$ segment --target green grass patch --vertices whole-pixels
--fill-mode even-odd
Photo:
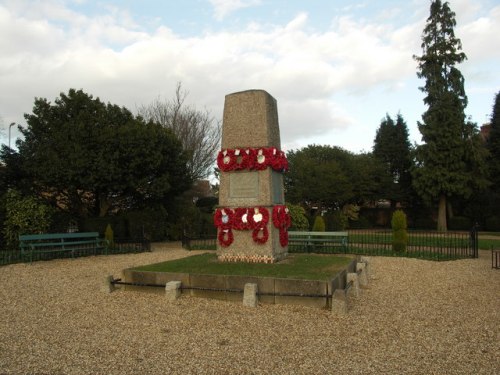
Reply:
[[[486,250],[490,250],[491,248],[496,249],[500,249],[500,239],[496,240],[497,239],[483,239],[479,238],[478,243],[478,245],[479,249]]]
[[[351,262],[353,258],[330,255],[306,254],[297,254],[289,255],[285,260],[272,264],[250,263],[237,263],[219,262],[215,253],[206,253],[180,259],[133,268],[134,270],[141,271],[204,274],[232,275],[298,279],[317,280],[328,280],[337,273],[342,270]]]

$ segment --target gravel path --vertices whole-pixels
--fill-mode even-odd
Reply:
[[[413,259],[372,257],[372,277],[369,288],[354,300],[348,316],[338,318],[326,310],[286,305],[261,305],[254,310],[237,303],[186,297],[169,304],[159,295],[120,290],[110,294],[102,293],[101,286],[106,275],[120,276],[121,269],[194,254],[178,249],[163,249],[151,253],[92,257],[13,265],[0,268],[0,374],[337,374],[500,374],[500,270],[491,270],[490,252],[480,252],[480,258],[440,263]]]

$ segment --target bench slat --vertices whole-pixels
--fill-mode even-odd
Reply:
[[[106,249],[108,241],[100,238],[98,232],[79,232],[75,233],[58,233],[19,235],[21,254],[29,253],[31,263],[33,259],[33,254],[38,253],[64,252],[71,251],[73,258],[76,251],[81,250],[89,250]]]

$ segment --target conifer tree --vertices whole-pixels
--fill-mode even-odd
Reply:
[[[489,163],[488,163],[490,175],[490,179],[492,183],[492,187],[494,191],[500,194],[500,90],[496,95],[491,118],[491,127],[489,135],[487,142],[487,146],[490,154],[489,157]]]
[[[478,135],[477,126],[466,119],[464,111],[467,105],[467,98],[464,87],[464,78],[456,66],[466,60],[466,55],[462,51],[461,40],[455,36],[454,29],[456,25],[455,14],[450,8],[448,2],[443,3],[439,0],[433,0],[430,7],[430,15],[427,20],[422,37],[422,56],[413,56],[418,63],[417,76],[425,80],[425,85],[419,89],[425,94],[424,101],[428,108],[418,125],[424,143],[416,148],[416,164],[413,175],[413,183],[416,191],[422,198],[430,203],[439,202],[437,230],[447,230],[446,213],[450,197],[468,197],[474,187],[473,167],[475,154],[471,147],[476,147]]]
[[[388,115],[382,120],[374,141],[373,152],[374,156],[383,162],[392,178],[391,186],[388,187],[387,198],[393,203],[410,200],[411,190],[411,178],[410,174],[411,160],[411,149],[409,139],[408,129],[402,115],[398,112],[396,122]]]

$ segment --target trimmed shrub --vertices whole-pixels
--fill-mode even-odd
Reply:
[[[105,238],[108,242],[108,246],[111,248],[115,247],[114,246],[114,235],[113,230],[110,224],[108,224],[105,231]]]
[[[396,210],[393,214],[392,218],[391,223],[393,234],[393,239],[392,243],[393,251],[398,252],[405,252],[408,240],[407,227],[407,221],[406,214],[400,210]]]
[[[323,218],[323,217],[318,215],[315,218],[313,226],[312,231],[319,232],[324,232],[326,228],[324,219]]]

